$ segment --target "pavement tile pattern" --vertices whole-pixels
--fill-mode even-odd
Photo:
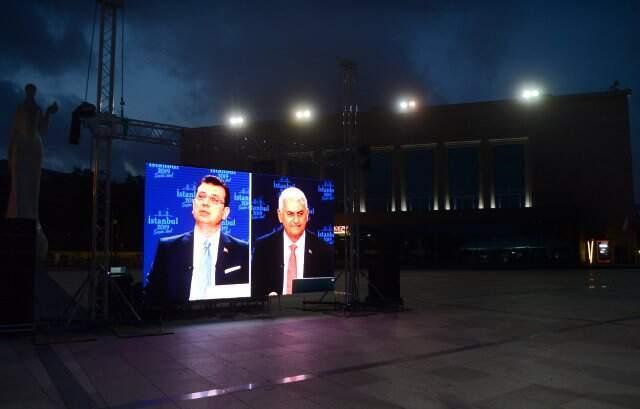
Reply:
[[[268,319],[245,317],[164,322],[166,335],[122,338],[100,329],[86,335],[86,342],[40,343],[31,335],[0,335],[0,408],[131,408],[177,409],[220,408],[310,408],[386,408],[493,409],[510,408],[615,409],[640,407],[640,269],[611,269],[598,271],[595,285],[588,270],[440,270],[402,271],[401,286],[406,310],[361,314],[299,312],[300,299],[283,300],[280,308],[272,308]]]

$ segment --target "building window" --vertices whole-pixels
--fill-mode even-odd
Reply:
[[[433,210],[434,196],[434,151],[431,149],[412,149],[404,151],[405,177],[406,188],[405,192],[406,210],[411,211],[422,211]]]
[[[524,144],[511,144],[507,145],[496,145],[493,149],[495,199],[495,208],[520,208],[525,207],[525,175]]]
[[[396,210],[392,208],[392,150],[371,150],[365,171],[366,179],[365,187],[366,197],[366,212],[377,211],[382,212]]]
[[[449,191],[451,209],[477,209],[479,201],[478,153],[478,146],[466,146],[462,147],[449,148],[448,155]]]

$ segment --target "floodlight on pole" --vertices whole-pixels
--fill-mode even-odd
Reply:
[[[313,111],[311,107],[307,106],[298,106],[293,111],[293,120],[298,123],[307,123],[313,120]]]
[[[397,111],[400,113],[408,113],[417,111],[418,107],[418,101],[414,98],[409,98],[411,97],[407,98],[400,98],[397,103]]]
[[[523,101],[530,102],[539,100],[542,94],[541,90],[539,88],[535,87],[527,87],[529,88],[524,88],[521,92],[520,96]]]
[[[232,128],[241,128],[246,126],[247,121],[245,115],[244,115],[240,113],[234,113],[230,115],[229,114],[227,121],[228,125]]]

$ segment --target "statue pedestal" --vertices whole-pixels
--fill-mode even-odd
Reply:
[[[34,281],[37,263],[36,254],[36,221],[31,219],[5,219],[0,221],[0,259],[4,265],[0,271],[0,326],[6,326],[28,324],[32,324],[34,320]]]

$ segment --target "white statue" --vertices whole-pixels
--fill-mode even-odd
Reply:
[[[8,218],[22,218],[36,220],[37,230],[37,253],[40,258],[46,257],[47,247],[47,242],[39,222],[39,200],[41,169],[43,154],[43,150],[41,138],[47,132],[50,115],[57,112],[58,107],[55,102],[49,106],[44,114],[35,100],[36,88],[34,84],[27,84],[25,88],[25,100],[17,107],[12,128],[8,150],[8,162],[11,180],[11,187],[6,216]]]

